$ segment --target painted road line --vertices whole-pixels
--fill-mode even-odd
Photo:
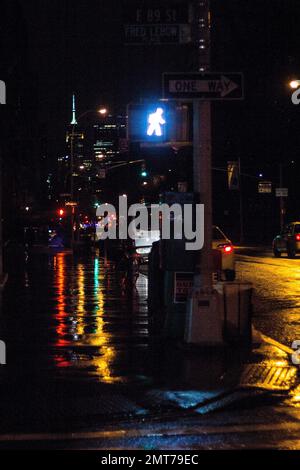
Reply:
[[[283,431],[293,431],[300,432],[300,422],[291,421],[280,423],[255,423],[239,425],[205,426],[193,426],[168,429],[163,428],[151,431],[143,430],[132,430],[100,431],[84,432],[62,433],[43,433],[21,434],[4,434],[0,435],[0,442],[41,441],[66,441],[81,440],[104,439],[114,440],[115,439],[123,439],[167,437],[182,437],[187,436],[229,434],[252,433]]]

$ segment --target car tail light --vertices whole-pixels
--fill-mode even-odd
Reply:
[[[300,241],[300,234],[296,234],[295,237],[296,241]]]
[[[223,252],[228,254],[233,252],[233,246],[231,245],[226,244],[225,244],[218,245],[218,248],[221,248]]]

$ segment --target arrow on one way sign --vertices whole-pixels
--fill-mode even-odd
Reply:
[[[208,73],[204,74],[196,73],[191,74],[177,73],[165,73],[163,79],[164,97],[171,99],[242,99],[243,97],[242,75],[237,73],[235,74],[224,74]]]

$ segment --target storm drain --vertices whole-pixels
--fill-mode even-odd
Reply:
[[[293,367],[289,367],[267,366],[262,365],[250,364],[245,369],[242,375],[240,382],[240,387],[246,387],[261,388],[269,390],[287,391],[291,388],[295,381],[297,369]]]

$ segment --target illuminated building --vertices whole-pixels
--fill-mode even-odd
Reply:
[[[105,160],[113,158],[119,155],[126,139],[126,118],[122,116],[113,116],[109,115],[102,118],[93,126],[94,132],[93,152],[96,163]]]
[[[64,192],[69,192],[70,188],[71,164],[72,143],[73,141],[73,175],[76,176],[80,174],[85,164],[84,149],[84,144],[85,136],[83,131],[79,128],[76,116],[76,108],[75,95],[72,96],[72,119],[68,127],[66,134],[66,151],[64,155],[58,157],[58,177],[60,190]]]
[[[73,170],[74,174],[78,174],[80,167],[84,165],[84,133],[79,129],[76,117],[76,112],[75,95],[73,95],[72,102],[72,120],[69,127],[66,135],[66,139],[68,154],[69,158],[71,155],[71,145],[73,140]],[[69,166],[70,164],[70,157],[69,160]]]

